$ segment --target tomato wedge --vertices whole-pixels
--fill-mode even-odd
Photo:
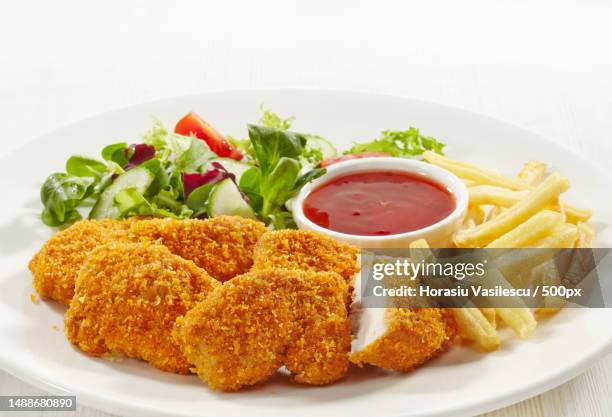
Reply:
[[[375,157],[387,157],[392,156],[387,153],[383,152],[361,152],[363,153],[349,154],[323,160],[319,165],[323,168],[341,162],[349,160],[366,158]]]
[[[240,161],[243,157],[242,153],[231,144],[226,138],[203,119],[199,115],[194,112],[190,112],[179,121],[175,127],[175,133],[186,136],[193,135],[200,139],[204,140],[212,151],[220,157],[228,157]]]

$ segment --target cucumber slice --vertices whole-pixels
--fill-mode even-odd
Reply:
[[[243,163],[230,158],[213,158],[206,164],[206,170],[213,169],[212,162],[217,162],[221,164],[228,172],[233,173],[236,177],[236,182],[238,182],[243,173],[254,165]]]
[[[255,213],[251,207],[243,198],[238,188],[231,179],[225,179],[217,184],[211,193],[208,199],[208,204],[207,211],[209,216],[226,215],[235,215],[247,218],[256,219]]]
[[[338,152],[332,143],[328,140],[320,136],[314,135],[309,135],[306,146],[307,149],[317,149],[322,153],[323,159],[331,158],[337,156]]]
[[[101,195],[89,214],[89,219],[116,218],[120,215],[120,211],[114,204],[114,198],[119,192],[127,188],[135,188],[139,193],[144,193],[154,180],[155,176],[147,169],[143,167],[136,167],[125,172],[118,176],[113,182]]]

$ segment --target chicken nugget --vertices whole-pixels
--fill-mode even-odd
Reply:
[[[430,359],[445,351],[453,342],[456,332],[456,327],[451,315],[442,309],[430,308],[362,308],[354,305],[351,312],[354,336],[351,347],[350,361],[359,366],[369,364],[382,368],[399,372],[408,372]]]
[[[360,269],[357,260],[358,248],[335,240],[322,234],[313,231],[299,230],[282,230],[265,233],[259,240],[254,250],[254,269],[279,268],[290,268],[315,271],[332,271],[341,275],[350,286],[356,273]]]
[[[253,249],[257,241],[267,230],[264,223],[236,216],[218,216],[206,220],[192,219],[179,220],[169,219],[150,219],[134,222],[130,229],[130,234],[133,240],[153,240],[168,247],[172,253],[193,261],[200,267],[205,269],[211,276],[220,281],[226,281],[249,270],[253,263]]]
[[[41,297],[55,300],[67,306],[73,297],[75,282],[80,268],[91,250],[100,245],[112,242],[124,242],[155,241],[168,247],[170,251],[186,259],[192,260],[216,279],[223,281],[245,272],[251,267],[253,260],[253,248],[258,239],[267,230],[263,223],[234,216],[220,216],[205,220],[193,219],[188,220],[131,218],[127,220],[85,220],[77,222],[69,228],[54,235],[32,259],[29,266],[34,278],[34,285]]]
[[[77,222],[67,229],[59,232],[49,239],[29,263],[29,268],[33,275],[35,288],[41,297],[58,301],[67,306],[74,295],[74,284],[80,268],[90,251],[98,246],[125,237],[129,222],[106,219],[104,220],[84,220]]]
[[[102,356],[119,354],[147,361],[161,370],[185,374],[189,372],[190,365],[170,336],[177,317],[183,315],[194,305],[220,284],[192,262],[173,254],[164,246],[147,243],[112,243],[96,248],[89,253],[79,273],[76,283],[75,295],[65,316],[65,327],[68,340],[87,354],[94,356]]]
[[[309,271],[274,269],[255,270],[237,277],[214,290],[203,302],[199,303],[182,318],[177,320],[173,336],[189,361],[193,363],[200,378],[213,388],[231,391],[266,380],[283,365],[291,372],[295,381],[306,384],[321,385],[333,382],[344,376],[348,368],[348,351],[350,343],[350,330],[345,303],[346,284],[340,276],[332,272],[320,273]]]

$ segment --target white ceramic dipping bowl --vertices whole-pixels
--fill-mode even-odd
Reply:
[[[294,220],[300,229],[311,230],[319,232],[341,241],[363,248],[407,248],[412,241],[425,238],[431,247],[449,247],[453,233],[458,230],[467,211],[468,203],[468,194],[465,184],[451,172],[428,163],[408,159],[388,157],[370,158],[358,159],[341,162],[328,167],[326,174],[303,187],[292,203],[292,209]],[[307,218],[303,211],[303,202],[308,195],[322,185],[338,177],[350,174],[365,172],[379,172],[381,171],[398,172],[424,176],[437,182],[448,189],[455,199],[456,203],[455,209],[445,218],[436,223],[421,229],[404,233],[380,236],[374,236],[354,235],[335,231],[319,226]]]

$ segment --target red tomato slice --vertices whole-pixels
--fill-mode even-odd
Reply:
[[[187,136],[192,134],[198,138],[204,140],[212,151],[220,157],[226,157],[241,161],[243,157],[242,153],[237,149],[220,133],[198,115],[194,112],[190,112],[177,123],[175,129],[175,133]]]
[[[384,152],[362,152],[364,153],[349,154],[323,160],[319,165],[324,168],[333,164],[349,160],[366,158],[375,157],[387,157],[392,156]]]

